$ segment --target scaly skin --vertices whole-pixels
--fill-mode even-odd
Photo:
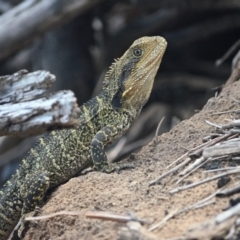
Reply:
[[[139,114],[143,106],[147,101],[151,92],[155,76],[159,67],[167,45],[166,39],[158,36],[156,37],[143,37],[135,41],[119,60],[118,58],[112,65],[106,75],[101,93],[96,97],[90,100],[80,108],[80,124],[77,129],[71,130],[54,131],[39,140],[38,144],[31,149],[28,154],[23,160],[21,166],[8,182],[4,186],[0,194],[0,240],[4,240],[8,238],[20,218],[32,211],[41,203],[47,190],[59,185],[65,182],[78,174],[83,170],[91,166],[100,171],[109,173],[116,169],[117,166],[113,164],[108,164],[106,155],[104,149],[118,138],[122,136],[129,127],[132,122]]]

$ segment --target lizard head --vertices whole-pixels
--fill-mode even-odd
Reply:
[[[134,41],[134,42],[121,58],[117,59],[115,63],[111,66],[109,71],[106,75],[103,88],[105,88],[112,91],[112,104],[115,109],[120,109],[126,107],[130,107],[136,109],[141,109],[148,99],[151,92],[155,76],[160,65],[163,56],[167,46],[167,43],[165,39],[159,36],[153,37],[143,37]]]

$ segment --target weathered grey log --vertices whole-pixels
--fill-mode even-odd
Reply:
[[[56,79],[54,75],[51,74],[47,71],[37,71],[29,73],[25,69],[11,75],[3,76],[0,77],[0,104],[12,103],[11,104],[18,102],[18,103],[27,101],[35,99],[41,96],[47,89],[51,87],[53,83]]]
[[[77,126],[78,122],[77,117],[79,110],[76,103],[76,99],[71,91],[62,91],[51,95],[49,98],[43,98],[26,102],[19,103],[13,104],[5,104],[0,106],[0,135],[14,135],[18,136],[35,135],[40,134],[48,130],[55,129],[64,128],[68,128],[72,127]]]
[[[223,130],[224,129],[228,129],[236,127],[240,127],[240,120],[234,120],[229,123],[225,125],[222,125]]]
[[[1,21],[0,30],[0,61],[21,48],[26,44],[33,40],[36,37],[42,34],[48,30],[56,26],[64,23],[68,21],[77,15],[82,13],[101,0],[40,0],[27,0],[8,11],[0,17],[0,23]]]
[[[29,73],[25,70],[22,70],[14,74],[6,76],[0,77],[0,136],[5,135],[27,136],[40,134],[48,130],[55,129],[75,127],[79,124],[77,118],[79,111],[74,93],[70,91],[61,91],[51,95],[47,98],[45,97],[41,97],[46,90],[50,87],[55,80],[55,76],[46,71],[38,71]]]
[[[211,157],[215,157],[223,155],[238,154],[240,153],[240,141],[236,141],[238,142],[229,142],[213,146],[209,147],[205,149],[204,150],[202,156],[203,154],[203,157],[207,158]]]

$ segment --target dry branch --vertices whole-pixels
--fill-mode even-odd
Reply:
[[[215,195],[218,197],[227,197],[240,192],[240,186],[238,182],[238,185],[233,187],[229,189],[220,191],[218,194]]]
[[[0,60],[4,59],[16,51],[20,49],[35,38],[47,31],[56,26],[64,23],[71,19],[77,15],[82,13],[88,9],[92,6],[101,0],[40,0],[27,0],[18,5],[7,12],[0,17],[0,23],[1,21],[0,30]]]
[[[222,144],[209,147],[205,149],[204,149],[203,153],[203,157],[207,158],[211,157],[215,157],[224,155],[239,154],[240,152],[240,141],[236,141],[238,142],[225,142]]]
[[[65,128],[76,127],[78,123],[77,118],[79,111],[74,94],[70,91],[61,91],[51,95],[47,98],[43,98],[35,99],[42,95],[55,79],[56,77],[45,71],[38,71],[31,73],[27,73],[27,71],[21,71],[12,75],[6,76],[0,78],[0,103],[3,105],[0,105],[0,136],[5,135],[15,135],[20,136],[41,134],[47,130]]]

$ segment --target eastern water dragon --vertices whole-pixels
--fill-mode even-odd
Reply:
[[[108,173],[113,171],[118,168],[118,165],[108,163],[105,151],[106,147],[124,134],[134,120],[139,114],[142,108],[147,101],[151,92],[155,76],[159,67],[167,45],[166,40],[158,35],[153,37],[143,37],[135,41],[124,54],[111,65],[110,69],[106,74],[100,94],[81,106],[79,118],[80,123],[77,129],[70,130],[54,131],[42,137],[36,145],[31,149],[23,160],[19,168],[9,181],[7,181],[0,193],[0,240],[7,239],[20,219],[24,222],[24,216],[35,209],[42,201],[48,189],[55,187],[65,182],[80,173],[85,169],[93,166],[96,170]]]

